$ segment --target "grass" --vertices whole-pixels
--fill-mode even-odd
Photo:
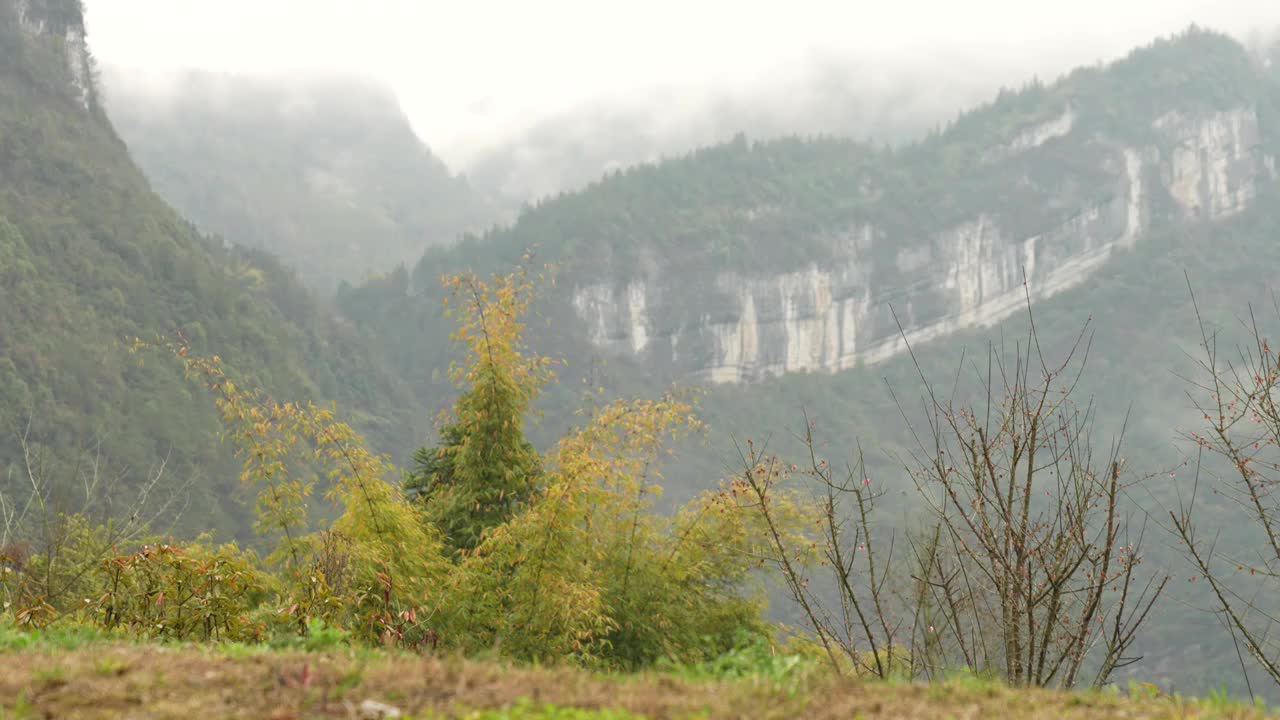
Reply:
[[[761,656],[758,648],[745,648],[714,663],[622,676],[567,669],[516,668],[503,664],[335,647],[321,650],[166,645],[90,640],[69,648],[76,635],[63,632],[0,653],[0,720],[31,717],[108,718],[142,713],[153,718],[361,718],[361,706],[377,702],[400,710],[405,718],[484,720],[633,720],[637,718],[805,718],[811,720],[862,718],[1126,718],[1130,720],[1249,720],[1268,717],[1262,708],[1234,702],[1222,692],[1197,701],[1167,695],[1138,683],[1128,691],[1070,693],[1011,689],[991,680],[964,674],[932,684],[843,680],[779,656]]]
[[[0,705],[0,720],[24,720],[35,716],[35,710],[27,700],[24,692],[20,692],[11,705]]]
[[[235,643],[203,646],[126,641],[88,626],[66,625],[30,633],[0,623],[0,663],[11,671],[0,675],[0,719],[46,717],[108,718],[144,711],[148,717],[306,718],[392,717],[376,714],[392,707],[405,718],[480,720],[599,720],[747,718],[950,718],[955,717],[1243,720],[1269,718],[1264,707],[1238,702],[1223,689],[1197,701],[1165,694],[1151,684],[1131,682],[1126,691],[1064,692],[1010,689],[996,680],[963,673],[932,683],[835,679],[811,659],[775,652],[765,642],[748,642],[717,659],[692,665],[666,665],[653,672],[624,675],[592,673],[583,670],[518,668],[498,662],[415,656],[351,646],[344,632],[316,625],[308,640],[254,645]]]
[[[538,704],[523,698],[510,707],[501,709],[476,710],[462,716],[464,720],[641,720],[645,717],[623,710],[612,710],[606,709],[598,710],[559,706],[551,704]]]
[[[50,649],[71,650],[90,644],[113,640],[126,640],[124,635],[114,635],[91,625],[63,623],[52,626],[46,629],[20,630],[12,626],[5,617],[0,617],[0,652],[9,652],[33,649]]]

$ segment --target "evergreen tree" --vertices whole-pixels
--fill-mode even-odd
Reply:
[[[506,522],[530,499],[542,473],[539,455],[523,434],[524,417],[541,386],[552,376],[550,359],[528,353],[521,340],[522,318],[532,299],[533,284],[523,272],[497,278],[490,284],[468,273],[446,278],[445,283],[461,301],[462,316],[453,338],[468,347],[469,357],[450,372],[463,391],[455,405],[452,420],[442,429],[440,446],[421,449],[414,455],[415,465],[404,481],[407,493],[426,505],[428,515],[445,534],[446,542],[458,552],[476,548],[486,530]]]

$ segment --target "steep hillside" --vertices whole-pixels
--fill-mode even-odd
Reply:
[[[1024,272],[1032,298],[1040,302],[1091,278],[1115,258],[1146,249],[1163,230],[1211,225],[1248,213],[1275,180],[1280,127],[1275,118],[1275,85],[1241,46],[1224,36],[1193,29],[1179,38],[1154,44],[1111,66],[1078,70],[1058,82],[1006,93],[923,142],[893,152],[835,139],[751,142],[743,138],[675,160],[613,174],[582,192],[553,198],[528,211],[513,226],[470,237],[455,249],[429,251],[411,276],[392,275],[343,294],[347,314],[382,328],[389,348],[416,384],[426,385],[448,351],[433,340],[446,326],[435,289],[440,272],[465,265],[482,270],[510,267],[528,247],[558,268],[558,286],[545,301],[559,348],[583,367],[589,358],[642,368],[647,381],[737,383],[802,372],[829,373],[890,360],[903,352],[898,321],[913,344],[995,324],[1018,312],[1024,303]],[[1101,308],[1075,307],[1081,319]]]
[[[1080,391],[1095,396],[1100,443],[1127,423],[1126,455],[1137,472],[1151,474],[1150,493],[1132,512],[1159,511],[1188,475],[1176,435],[1201,420],[1190,409],[1184,381],[1198,340],[1184,273],[1190,276],[1209,322],[1233,334],[1249,302],[1269,304],[1278,256],[1273,232],[1280,209],[1275,157],[1280,153],[1279,86],[1238,43],[1218,34],[1193,29],[1105,67],[1081,69],[1056,82],[1007,92],[927,140],[892,152],[838,139],[736,141],[659,164],[613,174],[580,193],[559,196],[527,211],[515,225],[425,256],[414,272],[391,275],[342,294],[343,312],[378,331],[390,357],[436,408],[451,391],[441,372],[450,352],[436,341],[447,329],[435,278],[453,267],[509,268],[528,247],[559,270],[542,305],[548,326],[536,325],[539,347],[567,361],[568,388],[544,402],[550,429],[567,422],[579,381],[606,393],[653,392],[674,383],[706,385],[705,415],[713,430],[707,445],[689,449],[666,475],[672,501],[713,482],[732,464],[734,438],[771,436],[784,451],[806,408],[835,459],[849,456],[860,439],[873,474],[894,491],[912,488],[897,458],[912,441],[896,403],[918,406],[920,382],[901,335],[909,341],[926,376],[946,386],[964,369],[960,392],[978,392],[973,365],[990,341],[1012,343],[1026,336],[1025,299],[1030,294],[1046,352],[1062,351],[1092,317],[1090,371]],[[1203,604],[1166,537],[1152,562],[1182,581],[1141,650],[1149,656],[1136,670],[1145,678],[1201,690],[1226,682],[1244,691],[1233,648],[1212,617],[1194,610]],[[900,530],[914,507],[895,491],[885,519]],[[1223,522],[1223,543],[1246,542],[1235,528]]]
[[[0,291],[0,482],[29,486],[19,440],[25,435],[34,465],[56,483],[61,506],[76,509],[86,467],[84,449],[101,449],[99,499],[127,512],[135,488],[168,459],[154,503],[178,486],[188,486],[179,502],[201,510],[185,518],[185,527],[242,533],[247,526],[229,448],[218,444],[216,415],[194,398],[178,367],[149,362],[144,370],[126,352],[130,337],[183,334],[198,348],[223,355],[235,368],[255,377],[276,392],[301,399],[335,400],[353,408],[388,446],[403,447],[415,434],[398,418],[391,400],[408,396],[371,358],[363,336],[317,304],[275,260],[259,252],[227,248],[221,240],[204,236],[153,194],[104,115],[86,46],[80,4],[75,0],[0,0]],[[119,474],[124,486],[108,488],[106,479]]]
[[[1024,270],[1033,296],[1043,298],[1080,282],[1120,250],[1133,247],[1157,223],[1223,219],[1250,208],[1260,186],[1275,180],[1276,168],[1263,79],[1241,47],[1224,37],[1199,33],[1145,50],[1109,68],[1080,71],[1058,83],[1006,94],[929,141],[892,153],[835,140],[752,143],[744,139],[656,167],[631,170],[601,182],[588,192],[549,201],[512,228],[482,238],[458,254],[486,255],[491,244],[512,249],[538,243],[549,261],[565,260],[566,291],[594,346],[607,355],[634,355],[647,366],[670,366],[675,374],[733,383],[796,371],[834,371],[889,358],[903,350],[887,308],[892,300],[912,341],[999,321],[1021,307]]]
[[[428,246],[452,244],[463,231],[484,227],[497,217],[497,212],[418,140],[395,99],[386,89],[362,79],[337,77],[254,77],[192,72],[152,77],[109,68],[103,78],[104,108],[157,192],[205,231],[219,234],[232,243],[269,250],[297,269],[306,283],[330,291],[341,281],[359,282],[370,271],[388,271],[399,263],[415,261]]]

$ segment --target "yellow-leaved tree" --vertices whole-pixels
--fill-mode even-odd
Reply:
[[[528,351],[522,340],[523,318],[534,296],[534,284],[525,270],[486,281],[466,273],[444,278],[444,284],[460,302],[461,317],[453,338],[469,350],[465,361],[451,368],[451,377],[463,389],[443,430],[440,446],[420,449],[415,455],[415,465],[403,482],[409,495],[424,504],[431,521],[442,531],[447,543],[461,553],[477,547],[486,531],[507,521],[523,507],[535,490],[542,473],[539,454],[523,435],[525,415],[541,387],[554,377],[552,360]]]
[[[766,529],[733,484],[709,491],[672,517],[658,514],[653,508],[670,443],[702,428],[689,401],[673,393],[656,400],[616,401],[583,413],[583,422],[541,456],[524,435],[524,421],[539,390],[554,377],[553,361],[530,350],[524,342],[524,319],[533,298],[534,282],[522,271],[484,281],[468,273],[446,278],[461,313],[455,339],[469,351],[452,373],[462,392],[442,430],[440,446],[418,451],[413,470],[403,475],[330,410],[310,404],[282,403],[233,381],[217,357],[194,357],[184,343],[136,343],[136,350],[159,346],[180,357],[189,376],[208,386],[243,460],[243,480],[257,489],[257,530],[276,542],[266,561],[275,576],[273,617],[305,633],[316,618],[347,629],[363,641],[503,654],[517,659],[634,668],[665,658],[694,661],[724,653],[747,635],[766,635],[760,595],[750,583],[766,543]],[[341,512],[329,527],[316,530],[307,505],[318,482],[308,474],[317,466],[327,470],[326,496]]]
[[[369,641],[419,642],[429,630],[425,613],[419,622],[419,610],[428,604],[448,569],[438,531],[421,519],[395,486],[397,472],[387,457],[370,452],[359,433],[336,418],[333,410],[315,405],[275,401],[256,388],[242,387],[231,379],[217,356],[194,356],[185,343],[135,342],[134,352],[159,347],[180,358],[188,376],[211,389],[228,433],[243,460],[242,481],[257,489],[255,529],[277,541],[267,560],[282,584],[275,614],[304,631],[316,618],[344,628]],[[327,472],[328,482],[324,497],[342,510],[328,529],[314,530],[307,509],[316,481],[305,475],[318,466]]]
[[[668,656],[688,660],[720,654],[748,633],[764,633],[761,602],[749,582],[758,555],[750,551],[761,529],[725,492],[708,492],[675,517],[658,516],[653,508],[669,443],[702,428],[690,402],[672,394],[657,400],[617,401],[582,414],[585,421],[540,458],[523,434],[524,420],[540,388],[551,379],[554,362],[531,351],[522,338],[534,287],[525,271],[484,281],[467,273],[444,279],[461,299],[458,339],[469,350],[466,362],[453,370],[462,392],[438,447],[420,450],[405,486],[459,551],[448,594],[435,611],[443,642],[469,652],[498,649],[506,655],[545,662],[568,659],[611,666],[638,667]]]

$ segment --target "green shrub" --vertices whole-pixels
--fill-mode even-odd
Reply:
[[[251,620],[250,613],[265,599],[269,580],[256,566],[256,558],[230,544],[212,550],[195,543],[185,549],[169,544],[144,545],[138,552],[111,558],[105,562],[100,576],[104,586],[102,593],[89,609],[93,617],[107,629],[121,628],[138,636],[182,640],[258,640],[265,629]]]
[[[777,680],[783,680],[797,677],[819,665],[816,656],[798,652],[791,652],[784,648],[779,648],[764,635],[739,635],[739,641],[732,649],[712,659],[688,665],[673,664],[669,661],[662,664],[667,669],[687,677],[731,680],[756,677]]]

